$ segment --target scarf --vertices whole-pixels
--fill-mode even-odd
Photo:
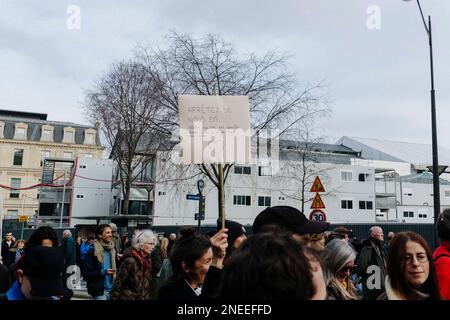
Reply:
[[[394,290],[391,285],[389,276],[386,276],[385,283],[386,293],[388,300],[408,300],[402,297],[395,291]],[[417,290],[414,290],[414,291],[418,298],[417,300],[425,300],[429,298],[430,296],[431,295],[427,294],[421,292]]]
[[[151,256],[149,255],[145,257],[144,257],[137,251],[133,248],[132,250],[131,248],[131,255],[138,260],[141,264],[144,272],[148,269],[151,270]]]
[[[111,259],[111,267],[112,269],[116,269],[116,252],[114,248],[114,243],[110,241],[111,242],[104,242],[104,241],[100,239],[101,240],[95,240],[94,243],[94,254],[97,258],[99,262],[103,264],[105,259],[104,252],[105,250],[110,251]]]

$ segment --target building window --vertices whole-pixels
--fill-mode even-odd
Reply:
[[[353,209],[353,201],[351,200],[341,200],[341,208],[344,209]]]
[[[70,152],[64,152],[63,157],[65,159],[72,159],[72,153]]]
[[[278,199],[278,200],[283,201],[285,200],[285,197],[281,197],[281,195]]]
[[[24,128],[19,128],[21,127],[17,128],[16,129],[16,136],[15,134],[16,139],[25,139],[26,135],[26,129]]]
[[[166,195],[166,192],[162,191],[158,191],[158,195],[161,196]]]
[[[250,175],[251,173],[251,167],[247,166],[235,166],[234,169],[234,173],[237,174],[241,174]]]
[[[94,142],[95,134],[93,133],[86,133],[85,140],[85,144],[94,144]]]
[[[365,182],[370,181],[370,174],[364,173],[360,173],[358,176],[358,181],[361,182]]]
[[[421,218],[427,218],[427,214],[419,214],[418,217]]]
[[[341,171],[341,180],[344,181],[352,181],[352,171]]]
[[[368,210],[372,210],[373,208],[373,202],[371,201],[359,201],[359,209],[363,210],[367,209]]]
[[[269,207],[271,206],[271,197],[269,196],[258,196],[258,206],[262,206]]]
[[[93,158],[93,154],[89,153],[87,154],[86,155],[85,153],[84,158]]]
[[[403,217],[407,217],[412,218],[414,217],[414,212],[412,211],[404,211],[403,213]]]
[[[446,197],[450,197],[450,190],[445,190],[444,193],[445,198]]]
[[[10,219],[16,219],[18,216],[18,210],[7,210],[7,214],[5,218]]]
[[[45,159],[50,158],[50,151],[48,150],[42,150],[41,153],[41,161],[40,166],[42,166]]]
[[[71,131],[65,131],[64,134],[63,142],[68,143],[72,143],[73,141],[73,132]]]
[[[403,188],[403,195],[406,196],[411,196],[413,195],[412,188]]]
[[[43,129],[42,134],[41,140],[44,141],[53,141],[52,130],[48,129]]]
[[[250,206],[251,204],[251,196],[239,195],[234,195],[233,198],[233,204],[236,205]]]
[[[259,166],[258,169],[258,175],[261,176],[272,176],[272,167],[270,166]]]
[[[20,188],[21,184],[21,178],[11,178],[11,187],[14,188]],[[20,192],[19,190],[10,190],[10,198],[19,198]]]
[[[13,165],[18,166],[22,166],[23,162],[23,156],[24,150],[22,149],[15,149],[14,153],[13,164]]]

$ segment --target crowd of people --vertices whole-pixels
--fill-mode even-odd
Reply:
[[[422,236],[411,231],[389,232],[385,241],[382,227],[374,226],[368,230],[368,238],[359,243],[350,230],[342,226],[329,231],[330,223],[309,221],[303,213],[290,206],[267,207],[254,220],[251,236],[239,222],[227,220],[223,229],[218,220],[217,231],[200,235],[195,227],[184,227],[177,233],[159,237],[151,230],[136,230],[131,237],[119,235],[116,224],[100,224],[92,237],[74,239],[69,229],[65,230],[60,244],[54,230],[46,225],[36,229],[28,240],[15,240],[11,232],[7,232],[2,243],[2,262],[0,266],[0,300],[59,299],[66,300],[72,297],[68,271],[72,265],[78,265],[90,296],[96,300],[167,300],[183,301],[190,300],[243,299],[356,300],[450,300],[450,210],[443,211],[438,218],[437,231],[441,245],[433,251]]]

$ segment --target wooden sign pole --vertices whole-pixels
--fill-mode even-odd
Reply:
[[[224,188],[224,171],[223,164],[218,164],[219,178],[219,184],[220,188],[219,188],[221,204],[219,210],[219,214],[221,221],[222,229],[225,228],[225,207]]]

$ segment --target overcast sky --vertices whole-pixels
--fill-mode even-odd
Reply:
[[[83,99],[83,91],[90,88],[112,62],[132,56],[134,47],[138,44],[145,46],[165,46],[164,37],[172,30],[202,36],[209,32],[219,34],[226,40],[234,43],[241,52],[263,53],[274,48],[292,55],[291,67],[302,84],[313,84],[324,80],[332,109],[331,115],[317,124],[331,143],[342,135],[425,143],[431,143],[430,92],[430,74],[427,36],[415,1],[389,0],[232,0],[167,0],[161,1],[139,0],[81,0],[0,0],[0,108],[48,113],[48,119],[85,123],[80,105]],[[450,149],[450,18],[450,0],[422,0],[424,15],[432,14],[438,125],[438,143]],[[66,27],[74,12],[66,13],[71,4],[80,8],[80,30]]]

